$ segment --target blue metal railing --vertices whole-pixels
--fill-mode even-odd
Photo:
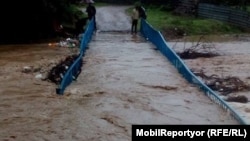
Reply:
[[[182,74],[184,78],[186,78],[189,82],[194,84],[202,90],[203,90],[205,95],[207,96],[213,101],[224,109],[228,111],[239,123],[243,124],[247,124],[247,122],[229,105],[214,92],[195,76],[189,69],[182,60],[167,44],[167,43],[160,32],[156,30],[146,21],[142,19],[141,22],[141,27],[140,31],[145,38],[150,41],[160,50],[163,55],[167,57],[172,64],[176,67],[180,74]],[[80,48],[80,54],[73,64],[70,67],[66,73],[57,91],[58,94],[63,94],[64,91],[67,86],[73,81],[75,76],[81,69],[81,60],[84,55],[85,51],[94,31],[94,20],[92,19],[89,23],[87,28],[81,41]]]
[[[247,124],[247,122],[229,105],[212,90],[196,77],[185,64],[179,56],[170,48],[160,32],[154,29],[147,21],[142,19],[141,22],[141,26],[140,31],[142,35],[145,38],[154,44],[163,55],[176,67],[180,74],[182,74],[184,78],[191,83],[195,84],[198,87],[202,90],[203,90],[204,94],[207,96],[214,102],[220,106],[228,112],[241,124]]]
[[[80,47],[80,53],[78,57],[74,62],[69,68],[65,74],[59,86],[56,90],[56,93],[60,95],[63,95],[65,88],[69,85],[70,85],[73,80],[75,80],[78,75],[81,71],[82,63],[82,57],[84,56],[87,46],[91,39],[92,35],[94,31],[94,21],[92,18],[88,24],[88,25],[85,31],[81,40]]]

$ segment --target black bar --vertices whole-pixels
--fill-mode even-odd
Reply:
[[[184,141],[194,140],[201,141],[207,140],[211,141],[222,140],[226,140],[226,139],[230,140],[232,139],[236,141],[246,141],[246,140],[250,141],[250,125],[132,125],[132,141],[150,140],[165,141],[183,140]]]

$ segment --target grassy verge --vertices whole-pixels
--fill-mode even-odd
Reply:
[[[190,16],[180,16],[174,15],[170,12],[162,11],[161,9],[157,8],[148,8],[147,11],[148,19],[147,19],[150,24],[158,30],[162,31],[172,29],[180,29],[184,34],[189,35],[197,35],[204,34],[208,35],[213,34],[225,34],[238,33],[242,33],[245,31],[240,28],[220,21],[209,19],[205,19],[197,18]]]

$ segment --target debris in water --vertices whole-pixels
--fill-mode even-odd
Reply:
[[[80,45],[80,41],[76,39],[68,38],[64,40],[59,41],[61,42],[55,43],[49,43],[48,46],[53,47],[78,47]]]
[[[32,68],[30,66],[27,66],[23,67],[22,73],[23,72],[24,73],[28,73],[32,72]]]
[[[235,96],[230,96],[225,99],[226,101],[230,102],[234,102],[247,103],[248,102],[248,98],[246,96],[240,95],[233,95]]]
[[[249,91],[250,89],[250,85],[247,84],[241,80],[237,77],[229,76],[224,77],[220,77],[216,74],[211,75],[209,76],[204,73],[203,70],[198,71],[192,73],[196,74],[194,75],[201,77],[206,85],[213,90],[220,92],[223,95],[227,95],[233,92],[243,91],[245,90]]]
[[[37,79],[42,79],[43,77],[43,75],[42,74],[38,74],[34,77]]]
[[[48,80],[47,79],[56,84],[60,84],[65,74],[70,67],[78,57],[80,55],[70,55],[72,56],[68,56],[65,58],[66,59],[62,61],[51,69],[47,76],[48,77],[44,80]],[[74,75],[75,79],[76,79],[79,74],[80,74],[81,70],[79,70],[75,76]],[[83,63],[82,59],[81,58],[80,67],[80,69]]]
[[[211,42],[206,41],[204,36],[201,36],[199,40],[196,44],[192,46],[187,48],[184,45],[184,50],[181,52],[177,52],[177,56],[178,55],[181,57],[179,58],[186,59],[193,59],[203,57],[208,58],[218,56],[221,54],[217,53],[216,53],[215,49],[215,45]]]
[[[154,86],[150,85],[140,84],[143,86],[157,89],[170,90],[176,90],[177,88],[178,87],[170,86],[156,86],[158,85]]]

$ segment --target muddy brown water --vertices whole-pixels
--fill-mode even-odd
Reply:
[[[50,47],[46,44],[1,47],[0,58],[1,70],[0,95],[1,99],[0,104],[0,140],[14,139],[19,140],[120,140],[130,140],[132,124],[238,124],[232,118],[219,107],[208,99],[204,94],[195,87],[189,84],[178,74],[176,69],[149,43],[140,37],[128,34],[110,33],[101,33],[95,35],[84,58],[85,62],[82,72],[77,81],[73,82],[66,90],[63,96],[56,95],[55,91],[56,85],[49,82],[40,80],[35,78],[36,73],[22,73],[23,66],[47,66],[52,63],[57,61],[73,52],[67,48],[55,47]]]
[[[45,74],[48,69],[61,59],[72,53],[71,49],[59,47],[51,47],[46,44],[14,45],[2,46],[0,48],[0,100],[0,140],[7,140],[44,141],[48,140],[59,141],[83,141],[81,140],[126,141],[131,140],[131,124],[239,124],[234,120],[225,111],[211,101],[198,89],[187,82],[168,61],[168,60],[157,51],[153,45],[146,41],[138,35],[134,35],[123,33],[98,32],[94,35],[84,58],[83,70],[77,80],[67,87],[63,96],[59,96],[55,92],[56,85],[52,83],[35,78],[38,72],[26,73],[22,73],[23,67],[30,66],[43,68],[39,73]]]

